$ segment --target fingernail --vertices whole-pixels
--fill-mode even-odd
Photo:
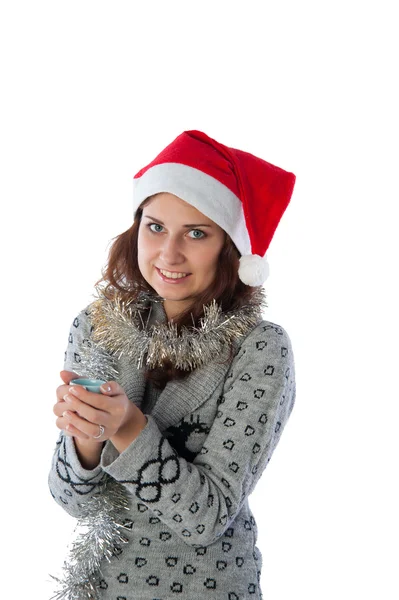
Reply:
[[[71,396],[67,394],[63,397],[63,398],[66,403],[72,403],[73,400]]]
[[[111,390],[111,386],[109,385],[102,385],[100,389],[104,392],[110,392]]]
[[[72,415],[73,414],[69,411],[64,411],[63,413],[63,417],[70,418]]]

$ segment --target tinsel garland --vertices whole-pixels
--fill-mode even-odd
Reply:
[[[62,578],[51,576],[58,584],[59,590],[52,596],[51,600],[99,600],[98,584],[101,573],[101,563],[104,559],[108,561],[118,552],[122,544],[126,544],[128,540],[123,534],[124,527],[122,513],[129,509],[128,493],[124,486],[105,474],[103,479],[99,484],[99,491],[88,500],[80,503],[81,512],[75,529],[76,537],[71,546],[68,556],[63,565],[63,574]],[[92,340],[85,339],[78,349],[80,360],[75,369],[78,375],[96,379],[115,380],[118,374],[113,356]]]
[[[97,290],[99,297],[90,307],[90,318],[93,328],[92,339],[103,349],[118,357],[129,357],[139,369],[144,365],[151,369],[164,366],[166,360],[170,361],[173,366],[181,370],[190,371],[207,364],[220,355],[224,347],[247,333],[258,323],[265,305],[265,291],[260,287],[255,289],[247,304],[236,310],[222,312],[222,308],[214,300],[208,305],[203,307],[203,316],[198,327],[181,327],[180,332],[174,322],[170,322],[148,326],[144,321],[143,312],[154,301],[162,301],[159,297],[143,294],[138,300],[124,301],[117,293],[112,300],[106,297],[100,289]]]
[[[130,509],[127,493],[123,486],[107,475],[99,492],[91,497],[86,503],[81,503],[84,516],[80,517],[75,531],[80,531],[71,546],[68,557],[63,566],[63,577],[50,576],[59,584],[59,590],[52,596],[50,600],[98,600],[98,581],[101,574],[101,562],[104,558],[109,562],[113,556],[119,552],[121,544],[125,544],[129,541],[123,534],[123,512]]]
[[[106,381],[117,380],[119,374],[117,368],[114,354],[108,352],[99,344],[92,340],[85,340],[85,344],[79,347],[79,355],[80,361],[74,369],[78,376],[95,379],[101,379]]]

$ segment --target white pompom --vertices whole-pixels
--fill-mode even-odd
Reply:
[[[240,258],[240,261],[238,273],[240,280],[247,285],[254,287],[262,285],[265,282],[269,275],[269,267],[266,256],[262,258],[261,256],[254,254],[256,255],[245,255]]]

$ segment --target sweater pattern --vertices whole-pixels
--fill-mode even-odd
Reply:
[[[262,320],[238,346],[231,362],[217,361],[193,372],[185,380],[168,382],[147,418],[147,425],[127,449],[120,455],[110,442],[105,442],[99,466],[87,472],[78,462],[72,439],[62,434],[49,479],[50,487],[57,502],[73,516],[79,517],[79,490],[87,491],[86,497],[93,495],[104,477],[110,477],[125,487],[131,498],[125,532],[128,543],[115,550],[115,559],[104,563],[97,583],[100,600],[134,600],[164,600],[208,597],[214,600],[261,600],[260,584],[262,556],[257,546],[257,524],[248,503],[248,499],[272,456],[292,410],[296,396],[294,362],[289,338],[283,327]],[[144,373],[127,361],[119,365],[120,383],[133,403],[141,406],[145,385]],[[79,317],[79,327],[71,330],[74,338],[68,345],[65,368],[73,371],[80,341],[90,339],[90,323],[83,311]],[[62,495],[67,503],[60,501]]]

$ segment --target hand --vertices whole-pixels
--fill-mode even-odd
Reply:
[[[53,413],[57,416],[56,425],[59,429],[63,430],[66,435],[75,437],[81,440],[90,440],[89,436],[75,428],[64,414],[67,410],[71,410],[69,405],[65,402],[64,398],[68,393],[69,387],[69,383],[72,379],[79,378],[79,375],[73,372],[67,371],[61,371],[60,375],[64,385],[59,386],[56,391],[57,402],[53,407]]]
[[[137,406],[128,399],[123,389],[117,382],[112,381],[102,385],[103,394],[99,394],[87,391],[82,386],[76,385],[71,387],[67,385],[61,386],[57,389],[57,398],[61,398],[54,408],[54,412],[62,414],[60,423],[57,418],[57,426],[64,429],[71,435],[84,439],[102,442],[108,439],[118,439],[118,434],[131,441],[137,436],[147,423],[147,419]],[[68,382],[75,377],[74,373],[64,371],[60,373],[64,382]],[[97,438],[100,431],[100,424],[104,430],[103,434]]]

